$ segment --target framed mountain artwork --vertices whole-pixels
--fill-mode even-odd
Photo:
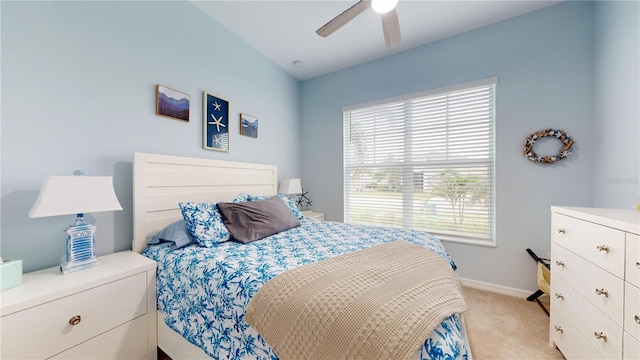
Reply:
[[[162,85],[156,85],[156,114],[160,116],[168,117],[176,120],[189,121],[190,99],[189,95]]]

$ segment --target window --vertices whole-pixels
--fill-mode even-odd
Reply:
[[[494,110],[496,77],[479,81],[343,109],[344,131],[344,220],[349,223],[382,225],[427,231],[445,240],[492,245],[494,241]]]

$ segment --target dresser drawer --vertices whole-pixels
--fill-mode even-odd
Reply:
[[[141,316],[130,322],[124,324],[97,337],[93,338],[70,349],[51,358],[53,360],[60,360],[64,359],[73,360],[100,359],[137,360],[145,358],[147,354],[147,317]]]
[[[551,340],[560,350],[566,359],[601,359],[603,358],[589,343],[576,328],[566,317],[561,311],[552,311],[550,317],[550,336]]]
[[[640,288],[634,286],[628,283],[625,283],[625,304],[624,327],[625,331],[632,335],[636,340],[640,340]]]
[[[552,282],[551,307],[555,312],[562,313],[578,330],[581,334],[603,357],[607,358],[618,359],[622,357],[621,351],[623,338],[623,329],[615,323],[592,305],[559,277],[554,277],[552,272]],[[600,339],[595,334],[601,334],[606,336],[606,341],[604,338]]]
[[[626,233],[626,259],[625,280],[630,283],[640,288],[640,236],[634,234]]]
[[[622,231],[560,214],[554,213],[552,217],[552,241],[574,252],[584,258],[622,279],[624,275],[625,247],[625,233]]]
[[[640,359],[640,341],[633,338],[630,334],[626,333],[624,335],[624,339],[623,360],[636,360]]]
[[[84,291],[11,314],[1,318],[2,336],[2,359],[30,359],[47,358],[88,340],[128,322],[146,313],[147,309],[146,291],[147,287],[146,273],[143,272]],[[80,316],[80,322],[71,326],[71,319],[76,315]],[[112,343],[113,348],[120,345]]]
[[[551,274],[551,285],[550,304],[551,308],[555,311],[559,311],[565,314],[571,314],[572,312],[569,306],[573,302],[572,299],[581,296],[578,292],[568,285],[562,278],[555,274]]]
[[[551,283],[552,289],[555,289],[555,278],[560,277],[568,284],[592,304],[600,311],[605,314],[622,328],[623,323],[624,295],[624,282],[615,276],[599,268],[591,263],[562,247],[557,244],[552,244],[551,272],[552,278]]]

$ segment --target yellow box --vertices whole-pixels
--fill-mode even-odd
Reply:
[[[20,285],[22,282],[22,260],[8,260],[0,262],[0,291],[13,287]]]

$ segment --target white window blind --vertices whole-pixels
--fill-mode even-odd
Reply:
[[[350,223],[382,225],[427,231],[444,239],[463,242],[493,244],[495,207],[494,198],[494,110],[496,77],[450,88],[431,91],[343,109],[344,129],[344,220]]]

